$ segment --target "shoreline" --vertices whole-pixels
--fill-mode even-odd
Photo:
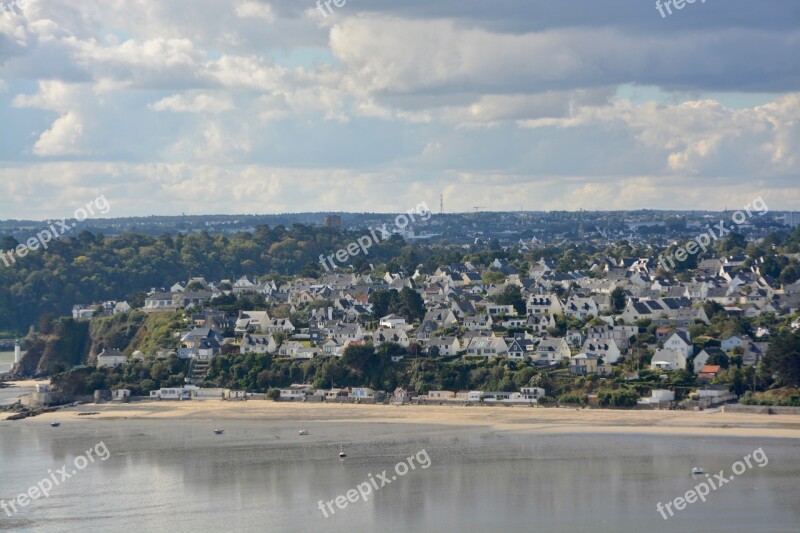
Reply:
[[[0,413],[0,422],[25,424],[57,420],[90,424],[92,420],[196,420],[284,422],[297,421],[298,425],[307,422],[322,422],[354,424],[378,423],[427,425],[445,427],[483,427],[496,431],[513,431],[529,433],[562,434],[570,433],[589,434],[602,433],[655,435],[756,437],[800,439],[800,415],[773,415],[742,413],[724,413],[718,410],[698,411],[638,411],[599,409],[508,407],[388,405],[372,405],[278,402],[267,400],[231,401],[206,399],[186,401],[135,401],[128,403],[85,404],[17,421],[6,421],[5,413]]]

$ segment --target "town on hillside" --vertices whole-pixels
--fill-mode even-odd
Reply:
[[[193,276],[149,291],[137,304],[119,300],[73,304],[71,326],[88,328],[88,351],[69,365],[59,360],[46,370],[44,347],[62,323],[50,316],[25,341],[14,370],[17,375],[52,372],[53,385],[40,387],[38,401],[53,402],[93,395],[103,398],[194,399],[219,396],[232,399],[269,398],[280,401],[509,405],[668,408],[705,408],[734,402],[790,405],[798,399],[790,376],[779,373],[781,354],[772,345],[774,339],[798,339],[800,299],[797,253],[774,251],[772,256],[752,257],[758,236],[727,254],[707,254],[676,274],[665,268],[658,249],[649,249],[647,255],[593,254],[580,269],[565,269],[565,257],[578,262],[569,246],[537,259],[525,245],[464,255],[465,260],[427,270],[420,264],[414,272],[372,265],[309,276],[243,277],[213,280]],[[772,263],[784,266],[778,280]]]

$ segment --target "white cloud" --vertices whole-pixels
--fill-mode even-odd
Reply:
[[[246,1],[236,6],[236,15],[241,18],[260,18],[272,23],[277,19],[271,5],[253,1]]]
[[[73,50],[73,54],[78,65],[94,74],[95,79],[106,78],[125,81],[133,86],[159,87],[185,83],[185,80],[194,78],[203,61],[205,54],[195,48],[192,41],[186,38],[160,38],[145,40],[130,39],[118,43],[115,38],[107,38],[106,42],[100,43],[96,39],[82,40],[71,37],[63,40],[63,43]]]
[[[39,92],[32,95],[19,94],[12,100],[12,106],[20,108],[35,108],[58,112],[60,116],[54,121],[50,128],[42,133],[34,145],[32,152],[38,156],[45,157],[81,155],[88,151],[81,146],[85,131],[85,119],[81,110],[85,107],[85,87],[67,84],[57,81],[41,81],[39,85]]]
[[[426,200],[435,203],[440,190],[453,192],[448,206],[468,209],[477,203],[516,209],[522,197],[543,208],[716,207],[733,202],[703,183],[743,197],[748,189],[775,193],[772,202],[798,200],[790,185],[800,169],[800,75],[800,24],[785,6],[756,6],[735,0],[662,23],[654,11],[589,0],[513,2],[513,6],[443,1],[425,4],[381,0],[349,5],[323,20],[315,5],[294,0],[81,0],[39,0],[16,17],[0,17],[0,120],[9,141],[0,145],[0,161],[20,167],[0,179],[13,180],[15,198],[36,194],[26,187],[36,172],[58,172],[70,179],[70,187],[57,188],[64,197],[112,177],[129,187],[121,199],[142,214],[159,211],[164,197],[192,208],[202,204],[176,197],[197,193],[197,185],[234,198],[242,209],[264,204],[249,197],[270,196],[282,210],[401,208]],[[620,86],[657,88],[657,101],[613,98]],[[43,167],[30,155],[64,161],[64,166]],[[762,95],[756,104],[735,99],[755,90]],[[128,173],[148,186],[130,183]]]
[[[736,110],[726,107],[714,100],[689,101],[676,105],[665,105],[649,102],[637,105],[628,100],[617,100],[606,106],[575,108],[568,117],[519,121],[520,126],[527,128],[585,128],[597,125],[608,128],[624,128],[642,146],[664,154],[669,170],[679,173],[697,174],[704,170],[712,172],[733,156],[747,165],[739,168],[738,172],[777,174],[800,171],[797,149],[800,144],[800,92],[785,96],[768,105]]]
[[[55,121],[50,129],[41,134],[33,149],[34,154],[41,156],[59,156],[80,155],[79,143],[83,134],[83,124],[82,120],[78,114],[74,112],[68,112],[60,117]]]
[[[217,114],[235,109],[235,105],[232,99],[229,95],[221,94],[215,94],[200,92],[190,92],[185,94],[178,94],[167,97],[149,105],[148,108],[154,111],[167,111],[187,113],[206,113]]]

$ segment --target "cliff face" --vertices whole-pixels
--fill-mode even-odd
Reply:
[[[104,348],[117,348],[130,355],[138,345],[149,339],[148,331],[152,330],[152,322],[156,323],[163,318],[133,312],[85,321],[76,321],[70,318],[63,318],[53,321],[45,333],[35,333],[28,336],[23,343],[26,351],[15,374],[18,377],[44,376],[64,371],[77,365],[94,364],[98,353],[102,352]]]
[[[64,370],[84,362],[84,354],[87,353],[89,338],[89,324],[85,322],[79,322],[65,318],[54,322],[52,332],[30,336],[24,340],[25,354],[22,358],[15,374],[20,377],[41,376]]]

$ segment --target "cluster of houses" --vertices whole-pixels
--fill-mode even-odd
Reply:
[[[367,388],[348,388],[314,389],[311,385],[294,384],[287,388],[280,390],[279,401],[322,401],[368,403],[373,403],[388,400],[393,404],[427,403],[444,404],[448,403],[469,404],[475,403],[488,404],[519,404],[536,405],[545,395],[545,389],[538,387],[523,387],[517,392],[470,391],[467,392],[434,391],[421,395],[414,391],[401,387],[396,388],[392,394],[388,396],[382,392]]]
[[[750,317],[769,312],[781,316],[797,313],[800,308],[800,283],[784,286],[758,272],[758,265],[742,271],[744,258],[704,259],[686,281],[672,281],[654,277],[655,263],[649,259],[609,259],[594,261],[585,272],[559,273],[549,260],[541,260],[524,273],[516,272],[505,260],[497,259],[487,269],[504,274],[504,283],[484,283],[486,270],[464,262],[438,268],[431,276],[388,273],[377,280],[369,274],[329,273],[318,280],[298,278],[283,283],[251,281],[248,277],[212,283],[198,277],[172,286],[169,291],[153,290],[145,301],[144,312],[186,310],[191,322],[180,338],[180,348],[162,353],[197,360],[192,376],[202,378],[205,362],[219,353],[264,354],[298,360],[342,356],[347,347],[367,343],[393,342],[408,349],[408,354],[433,357],[502,358],[538,365],[552,365],[567,361],[570,372],[577,376],[605,374],[629,352],[641,320],[657,325],[657,342],[649,347],[652,369],[665,370],[688,369],[709,380],[721,369],[708,361],[738,349],[745,365],[756,364],[767,350],[769,331],[762,328],[753,338],[734,336],[696,353],[688,328],[697,322],[710,323],[702,304],[716,301],[730,317]],[[392,313],[374,322],[369,297],[376,290],[411,288],[419,293],[425,305],[424,319],[413,324]],[[271,311],[243,311],[233,317],[207,307],[213,297],[229,294],[259,296]],[[525,303],[524,314],[511,305],[496,304],[492,299],[510,285],[518,286]],[[75,308],[76,318],[85,318],[81,310],[113,314],[131,308],[124,302],[110,302]],[[98,366],[114,366],[127,360],[119,350],[109,349],[98,355]],[[563,336],[553,336],[557,315],[583,322],[584,326],[567,330]],[[307,311],[308,322],[300,327],[287,318],[273,316],[277,306],[282,308],[281,316]],[[611,293],[619,287],[625,292],[625,308],[614,308]]]

